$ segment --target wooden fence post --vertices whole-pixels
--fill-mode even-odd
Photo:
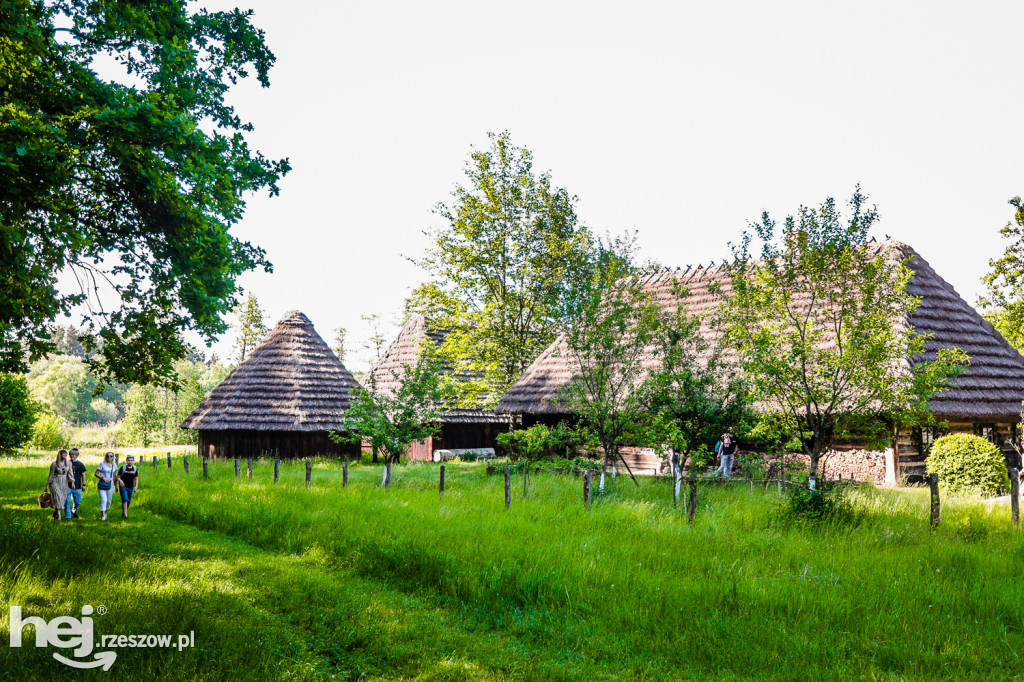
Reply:
[[[312,469],[310,460],[307,460],[305,464],[306,464],[306,474],[305,478],[306,488],[310,487],[311,483],[311,471]]]
[[[208,478],[208,457],[204,456],[202,461],[203,471],[203,477],[204,479]]]
[[[119,453],[115,453],[114,458],[115,456],[115,468],[118,468],[119,466],[119,457],[120,457]]]
[[[253,476],[253,463],[252,458],[247,458],[247,469],[248,479],[251,483]]]
[[[1019,527],[1019,468],[1013,468],[1010,473],[1011,516],[1012,520],[1012,524],[1014,528]]]
[[[154,454],[152,463],[153,465],[153,469],[156,470],[157,466],[157,456],[155,455]]]
[[[187,456],[183,456],[183,463],[185,475],[189,473],[188,459]]]
[[[504,471],[504,480],[505,502],[506,509],[509,509],[511,505],[511,486],[510,469],[508,465],[506,465]]]
[[[583,492],[585,507],[588,511],[591,509],[591,502],[592,492],[591,488],[592,470],[588,468],[584,475]]]
[[[347,489],[348,483],[348,462],[344,460],[343,465],[343,489]]]
[[[688,482],[688,490],[687,509],[688,523],[692,524],[695,517],[697,505],[697,495],[696,474],[691,472]]]
[[[166,455],[167,461],[167,468],[170,469],[172,468],[172,460],[171,453],[167,451]]]
[[[279,478],[280,460],[279,458],[276,458],[274,464],[274,483],[277,483]]]
[[[440,499],[444,499],[445,479],[445,474],[446,468],[443,464],[440,466],[439,481],[439,491]]]
[[[930,490],[930,499],[931,527],[934,528],[939,524],[940,518],[940,502],[938,484],[939,476],[935,473],[931,473],[928,478]]]
[[[236,480],[240,478],[240,471],[239,458],[235,456],[234,461],[234,470],[236,478]]]

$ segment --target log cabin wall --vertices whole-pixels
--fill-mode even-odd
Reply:
[[[331,440],[327,432],[273,431],[233,431],[199,430],[198,455],[216,458],[278,457],[283,459],[306,458],[319,455],[358,458],[361,450],[360,443],[337,443]]]

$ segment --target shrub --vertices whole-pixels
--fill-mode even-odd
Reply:
[[[71,435],[71,427],[63,418],[53,414],[43,413],[36,419],[32,434],[32,447],[41,450],[55,450],[69,446]]]
[[[788,488],[783,507],[783,516],[793,521],[804,522],[852,522],[856,520],[853,506],[845,496],[845,488],[841,485],[821,480],[814,491],[802,485],[793,485]]]
[[[935,440],[926,462],[928,473],[938,473],[940,485],[952,493],[994,495],[1008,486],[1008,476],[1004,458],[997,446],[981,437],[967,434],[951,434]]]
[[[0,454],[10,453],[20,448],[31,439],[36,409],[31,399],[26,377],[19,375],[2,373],[0,377]]]

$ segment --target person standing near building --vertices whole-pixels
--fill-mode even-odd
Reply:
[[[83,463],[79,461],[79,450],[76,448],[71,448],[69,454],[74,482],[70,484],[65,504],[65,519],[79,518],[78,510],[82,500],[82,493],[84,486],[85,476],[87,470]]]
[[[721,462],[715,473],[720,474],[725,478],[730,478],[734,462],[735,455],[738,449],[738,442],[733,435],[729,433],[724,433],[721,438],[721,445],[719,449]]]
[[[113,482],[115,474],[114,452],[107,452],[103,460],[94,472],[94,476],[98,479],[97,488],[100,498],[100,504],[101,520],[105,521],[107,518],[107,514],[112,502],[113,490]]]
[[[120,467],[117,474],[117,480],[120,485],[120,495],[122,503],[122,518],[128,519],[128,509],[132,500],[133,495],[137,491],[139,479],[139,473],[137,468],[134,464],[134,458],[131,454],[126,457],[125,464]]]

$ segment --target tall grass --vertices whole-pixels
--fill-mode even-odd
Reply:
[[[859,488],[849,494],[858,515],[854,524],[793,524],[784,516],[775,490],[734,486],[701,487],[696,522],[690,527],[664,479],[642,479],[639,489],[622,477],[586,511],[576,477],[536,475],[527,500],[515,480],[512,509],[505,510],[502,476],[487,477],[481,464],[448,465],[444,501],[437,493],[437,465],[415,464],[399,467],[391,491],[380,489],[380,467],[352,466],[349,489],[343,491],[337,463],[317,461],[311,488],[305,489],[302,464],[286,464],[276,485],[269,462],[257,463],[254,482],[236,481],[231,462],[210,462],[210,480],[203,480],[198,464],[186,478],[178,460],[173,470],[144,468],[136,521],[68,527],[44,521],[4,486],[2,591],[24,600],[56,589],[65,596],[59,605],[74,614],[82,602],[61,587],[69,581],[95,585],[111,580],[159,608],[149,612],[121,604],[131,617],[151,620],[172,630],[195,629],[226,676],[247,670],[242,662],[251,656],[259,676],[357,677],[447,679],[673,679],[1015,678],[1021,668],[1016,645],[1024,623],[1021,589],[1015,584],[1024,560],[1024,544],[1009,524],[1008,509],[972,500],[946,500],[941,527],[929,530],[927,491]],[[399,628],[402,639],[350,635],[352,621]],[[31,466],[3,469],[14,489],[26,489]],[[178,608],[189,593],[210,607]],[[322,593],[346,585],[344,605]],[[141,652],[137,664],[154,665],[160,654]],[[225,620],[238,619],[245,636],[225,630]],[[175,652],[165,660],[202,662]],[[74,556],[85,541],[101,545]],[[261,648],[250,645],[257,634],[267,640]]]

